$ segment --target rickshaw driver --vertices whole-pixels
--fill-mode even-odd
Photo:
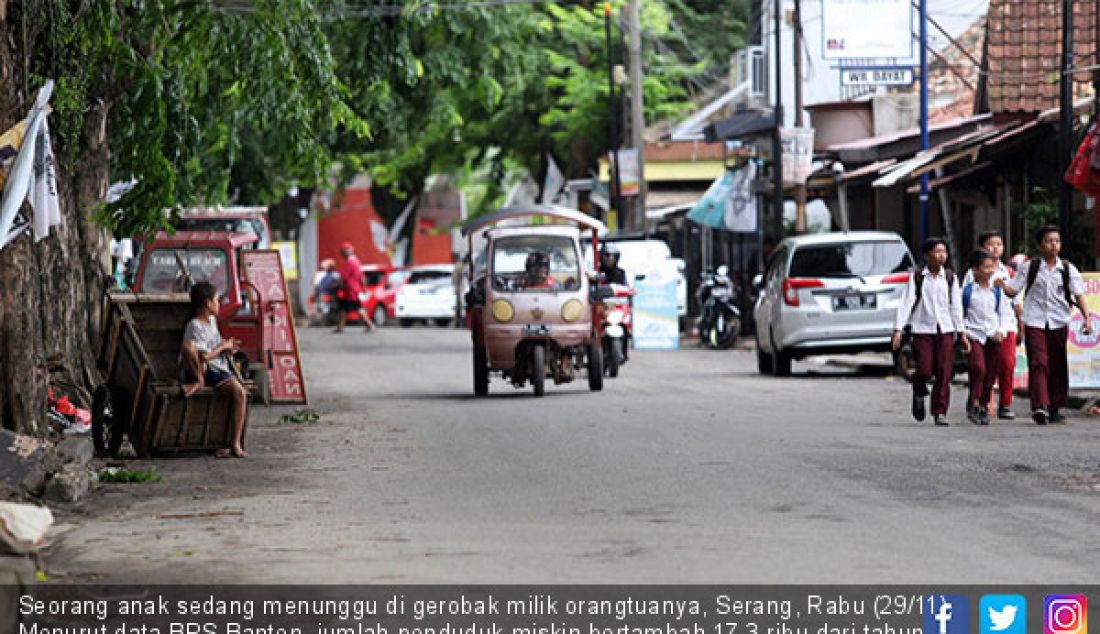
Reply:
[[[560,284],[553,278],[549,276],[549,255],[539,252],[533,252],[527,256],[525,267],[525,274],[522,280],[522,288],[527,289],[539,289],[560,290]]]

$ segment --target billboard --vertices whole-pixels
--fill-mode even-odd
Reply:
[[[1085,283],[1085,308],[1089,312],[1093,333],[1088,336],[1082,334],[1083,317],[1075,307],[1072,312],[1067,341],[1067,347],[1069,370],[1069,382],[1071,389],[1100,389],[1100,321],[1100,272],[1082,272]],[[1014,379],[1014,387],[1018,389],[1028,389],[1028,370],[1026,348],[1021,339],[1017,349],[1017,361]]]
[[[827,60],[841,60],[878,58],[911,59],[914,53],[913,40],[913,13],[911,0],[822,0],[822,34],[823,58]]]

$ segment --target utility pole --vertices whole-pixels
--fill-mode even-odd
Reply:
[[[1074,113],[1072,88],[1073,84],[1073,51],[1074,45],[1073,30],[1074,26],[1073,13],[1073,0],[1063,0],[1062,43],[1060,90],[1059,170],[1059,174],[1064,174],[1068,167],[1074,151],[1073,144],[1073,117]],[[1060,179],[1059,222],[1062,236],[1069,236],[1073,191],[1069,184]]]
[[[803,128],[802,58],[802,35],[801,0],[794,0],[794,7],[792,24],[793,34],[794,80],[795,116],[795,128]],[[807,188],[805,182],[798,182],[795,190],[796,210],[796,233],[801,234],[805,233],[807,229],[806,210]]]
[[[641,46],[639,0],[628,0],[628,20],[630,32],[629,49],[631,124],[631,142],[637,153],[639,186],[639,192],[635,200],[633,219],[630,229],[645,231],[645,219],[647,186],[645,174],[645,159],[644,154],[645,146],[644,135],[645,123],[644,119],[642,83],[644,73],[641,61]]]
[[[774,30],[775,44],[774,48],[775,58],[774,62],[775,76],[775,102],[773,111],[775,122],[773,138],[773,206],[775,235],[778,240],[782,223],[784,204],[784,199],[782,165],[782,145],[781,130],[783,123],[782,84],[782,74],[781,65],[782,55],[781,38],[782,16],[782,0],[774,0]]]
[[[928,70],[927,47],[927,0],[920,0],[919,11],[919,40],[920,82],[920,149],[925,152],[929,147],[928,110]],[[921,177],[920,182],[919,207],[920,211],[920,242],[924,241],[929,235],[929,201],[930,197],[929,176],[926,171]]]
[[[617,151],[619,146],[618,142],[614,72],[613,67],[613,52],[611,36],[611,5],[609,2],[604,4],[605,27],[609,94],[608,98],[609,138],[610,151],[609,158],[609,205],[616,215],[616,224],[621,223],[623,219],[621,213],[619,172]]]

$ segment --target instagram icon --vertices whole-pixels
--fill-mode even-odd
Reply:
[[[1087,634],[1087,598],[1083,595],[1046,595],[1044,602],[1044,634]]]

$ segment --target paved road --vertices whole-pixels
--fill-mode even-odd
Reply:
[[[624,582],[1013,583],[1094,581],[1100,553],[1091,533],[1100,520],[1099,423],[1075,417],[1068,426],[1040,428],[1024,421],[981,428],[959,423],[943,430],[907,418],[907,385],[876,372],[861,373],[797,363],[793,379],[759,378],[752,353],[703,351],[639,352],[602,394],[589,393],[584,382],[552,388],[542,400],[494,380],[487,400],[470,397],[469,343],[465,331],[416,328],[336,335],[316,329],[301,333],[310,394],[324,418],[311,427],[277,423],[280,410],[257,409],[250,435],[251,460],[196,458],[157,461],[166,479],[157,485],[106,485],[78,517],[69,518],[47,560],[57,580],[209,582]],[[954,413],[961,420],[961,393],[955,393]]]

